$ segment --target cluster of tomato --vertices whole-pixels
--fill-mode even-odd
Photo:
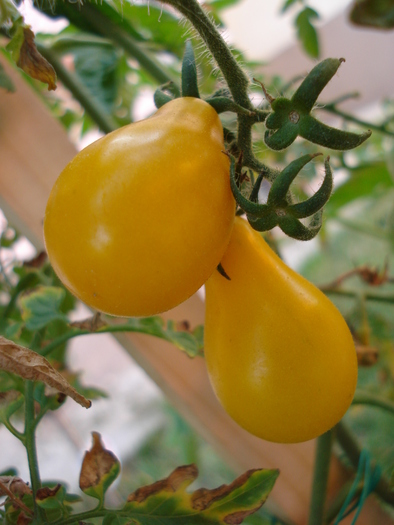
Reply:
[[[79,153],[63,171],[55,184],[48,202],[44,224],[45,241],[50,260],[59,278],[70,291],[92,308],[115,316],[150,316],[172,309],[206,284],[205,357],[213,388],[227,412],[246,430],[264,439],[280,442],[297,442],[311,439],[330,429],[344,414],[352,400],[357,380],[357,362],[352,338],[345,322],[338,310],[320,291],[285,265],[246,221],[235,217],[236,205],[230,186],[230,160],[224,153],[223,129],[216,111],[200,98],[183,97],[168,102],[151,117],[108,134]],[[215,271],[220,263],[225,272]]]

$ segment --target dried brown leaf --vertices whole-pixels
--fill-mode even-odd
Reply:
[[[33,522],[32,518],[25,515],[24,512],[21,512],[18,517],[17,520],[16,525],[28,525]]]
[[[40,381],[56,390],[65,394],[87,409],[91,406],[91,402],[75,390],[65,379],[60,373],[56,371],[44,357],[33,351],[17,344],[0,336],[0,368],[7,371],[29,380],[36,381]]]
[[[36,497],[36,501],[41,501],[47,499],[47,498],[55,496],[62,486],[61,484],[57,484],[56,486],[52,488],[48,487],[43,487],[37,490]]]
[[[20,477],[10,476],[0,476],[0,496],[9,495],[9,491],[10,492],[15,495],[19,495],[30,494],[33,492],[32,491],[25,481],[23,481]]]
[[[54,69],[50,63],[38,52],[34,39],[34,32],[28,27],[23,27],[23,34],[24,38],[20,50],[17,65],[30,76],[48,85],[48,90],[56,90],[56,74]]]
[[[24,267],[33,268],[40,268],[43,266],[47,259],[47,255],[45,251],[41,251],[41,252],[37,254],[34,258],[30,259],[31,260],[24,261],[23,265]]]
[[[103,480],[119,462],[115,455],[110,451],[104,448],[102,443],[100,434],[96,432],[92,432],[93,444],[92,448],[88,451],[86,451],[83,461],[80,476],[79,485],[81,490],[85,491],[93,487],[99,486]]]

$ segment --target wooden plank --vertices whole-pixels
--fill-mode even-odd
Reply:
[[[315,445],[313,441],[295,445],[282,445],[270,443],[253,437],[235,424],[227,415],[217,401],[210,386],[203,359],[199,358],[192,360],[165,342],[138,334],[121,335],[117,338],[133,358],[146,370],[184,417],[222,454],[238,473],[250,468],[280,468],[281,473],[269,501],[269,506],[277,508],[299,525],[306,523],[308,510]],[[75,154],[75,148],[70,144],[66,132],[51,115],[43,103],[19,75],[1,58],[1,62],[17,87],[16,94],[0,93],[0,205],[18,228],[39,248],[43,247],[42,222],[45,206],[50,190],[60,171]],[[203,322],[204,308],[202,298],[197,294],[165,316],[180,320],[187,319],[193,326]],[[393,523],[386,515],[381,515],[377,506],[372,500],[368,504],[368,521],[361,517],[359,521],[360,525],[375,523],[382,525]],[[335,458],[332,464],[329,497],[333,495],[347,475]]]

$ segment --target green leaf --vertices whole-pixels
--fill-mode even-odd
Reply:
[[[350,21],[357,25],[382,29],[390,29],[394,27],[394,4],[392,0],[359,0],[354,2],[350,15]]]
[[[359,198],[383,195],[389,188],[393,188],[394,184],[386,165],[384,162],[374,162],[362,165],[350,171],[350,178],[343,184],[335,189],[326,208],[326,215],[333,216],[342,207],[350,203]]]
[[[272,489],[279,474],[278,470],[258,469],[248,471],[228,485],[223,485],[213,490],[202,488],[190,493],[186,491],[187,487],[198,477],[198,471],[194,464],[176,468],[169,477],[137,490],[129,496],[126,504],[120,514],[129,516],[134,520],[136,525],[145,525],[156,524],[159,520],[162,525],[172,525],[176,519],[178,525],[221,525],[225,523],[240,524],[243,519],[257,511],[263,505]]]
[[[300,0],[286,0],[283,5],[281,9],[281,13],[285,13],[292,5],[299,1]]]
[[[214,0],[210,2],[209,7],[209,8],[214,10],[216,12],[226,8],[231,7],[235,5],[241,1],[239,0]]]
[[[98,45],[84,46],[74,50],[74,62],[76,73],[92,94],[110,113],[113,110],[117,96],[117,77],[116,73],[118,58],[118,54],[114,48]]]
[[[39,286],[31,293],[20,298],[20,304],[22,312],[22,318],[27,328],[32,331],[39,330],[44,327],[53,320],[60,319],[67,321],[67,318],[60,310],[63,300],[65,299],[66,293],[64,289],[56,287]]]
[[[17,90],[16,89],[13,82],[9,76],[5,71],[2,65],[0,63],[0,87],[5,89],[8,92],[14,92]]]
[[[297,29],[298,33],[298,37],[302,44],[307,54],[314,58],[318,58],[320,53],[319,46],[318,36],[315,28],[312,23],[312,20],[320,18],[317,12],[309,7],[307,7],[301,11],[297,17],[295,22]]]

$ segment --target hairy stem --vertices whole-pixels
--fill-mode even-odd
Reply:
[[[328,478],[333,442],[333,431],[330,430],[318,438],[316,450],[311,502],[310,505],[310,511],[308,525],[321,525],[323,522],[327,489]]]
[[[249,79],[246,74],[236,61],[230,50],[212,21],[196,0],[164,0],[162,2],[172,6],[188,19],[197,31],[211,53],[220,69],[227,83],[235,102],[247,109],[253,109],[248,94]]]

